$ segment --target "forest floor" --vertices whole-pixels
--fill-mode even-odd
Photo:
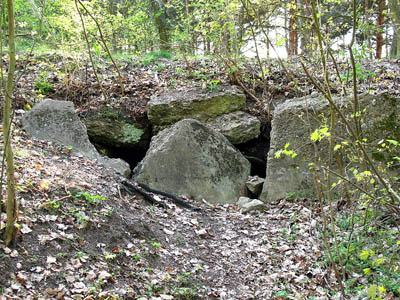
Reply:
[[[167,202],[168,209],[148,205],[139,197],[131,197],[120,188],[118,183],[122,180],[111,171],[81,157],[70,154],[68,149],[49,143],[30,140],[20,129],[16,129],[14,136],[15,161],[21,215],[19,219],[20,232],[14,248],[1,246],[0,283],[4,299],[110,299],[114,296],[124,299],[269,299],[283,299],[279,295],[297,296],[303,299],[328,299],[335,282],[329,269],[325,266],[317,227],[318,221],[309,203],[284,201],[270,204],[266,212],[243,213],[234,205],[212,205],[192,203],[203,208],[202,212],[183,210]]]
[[[69,148],[28,138],[20,127],[18,112],[15,119],[14,144],[17,187],[20,210],[18,238],[12,246],[6,247],[0,243],[0,299],[139,299],[143,300],[190,299],[338,299],[336,279],[322,247],[321,224],[316,203],[295,199],[269,203],[267,211],[244,213],[235,205],[211,205],[207,203],[191,202],[194,206],[203,208],[200,213],[182,209],[163,199],[169,205],[167,209],[149,205],[139,196],[128,195],[120,186],[121,178],[97,163],[72,154]],[[107,101],[102,98],[100,88],[88,66],[69,59],[37,57],[20,64],[19,69],[22,75],[17,82],[16,108],[32,105],[44,97],[73,101],[82,116],[103,105],[128,109],[134,118],[143,119],[147,102],[151,95],[169,88],[186,88],[190,86],[201,86],[212,89],[231,80],[222,66],[210,60],[195,60],[189,67],[181,60],[158,59],[150,64],[145,61],[121,62],[125,93],[122,98],[117,76],[109,63],[100,68],[103,86],[108,96]],[[288,80],[278,65],[271,63],[265,79],[261,82],[257,68],[253,63],[246,66],[241,77],[249,90],[263,101],[250,101],[247,110],[268,122],[267,113],[279,102],[285,99],[309,94],[315,92],[305,75],[294,67],[292,80]],[[389,91],[396,96],[400,94],[400,62],[382,61],[362,67],[367,76],[360,87],[362,91]],[[340,91],[340,86],[336,84],[332,87]],[[6,220],[3,212],[0,220]]]

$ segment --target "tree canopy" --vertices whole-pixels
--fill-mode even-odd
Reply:
[[[91,1],[77,1],[84,17],[90,42],[95,52],[102,53],[98,30],[94,21],[82,7],[84,4],[101,26],[105,37],[114,52],[138,55],[153,51],[164,50],[189,54],[218,54],[249,55],[249,50],[258,47],[263,56],[277,55],[269,49],[274,46],[280,48],[279,55],[308,54],[315,45],[315,28],[311,15],[311,0],[299,1],[253,0],[93,0]],[[74,0],[15,0],[16,24],[19,48],[29,47],[35,42],[48,48],[60,47],[65,49],[82,50],[83,31]],[[358,19],[356,32],[357,44],[361,47],[365,45],[374,57],[399,57],[398,45],[400,9],[397,0],[367,0],[358,2],[357,13]],[[353,24],[351,16],[352,1],[346,0],[319,1],[320,20],[326,39],[334,48],[339,49],[348,41]]]

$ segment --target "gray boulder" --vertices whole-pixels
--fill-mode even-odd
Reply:
[[[72,146],[72,152],[80,154],[89,159],[96,159],[101,163],[108,167],[112,167],[118,172],[125,175],[130,171],[129,164],[119,159],[111,159],[101,156],[90,142],[87,134],[85,125],[81,122],[74,109],[73,103],[68,101],[61,101],[47,99],[33,107],[30,111],[25,113],[21,119],[23,127],[27,134],[35,138],[52,142],[67,146]]]
[[[266,178],[260,200],[274,200],[284,198],[290,193],[294,193],[300,196],[314,196],[314,182],[313,173],[310,169],[309,163],[315,161],[315,150],[310,138],[310,133],[319,128],[324,124],[322,120],[329,118],[329,104],[324,98],[320,97],[308,97],[290,100],[278,106],[275,110],[272,125],[270,149],[268,155]],[[364,135],[370,146],[377,145],[378,141],[385,139],[400,140],[400,100],[385,94],[379,95],[363,95],[359,96],[360,109],[364,110],[362,126]],[[339,98],[333,99],[352,123],[351,115],[352,99],[347,97]],[[322,160],[317,163],[323,166],[327,162],[329,150],[328,139],[326,138],[317,143]],[[286,143],[291,143],[286,150],[296,152],[297,156],[292,158],[282,154],[280,158],[275,157],[276,152],[285,148]],[[380,151],[371,151],[370,156],[378,162],[384,160],[391,154]],[[342,122],[337,116],[337,130],[336,135],[342,137],[349,137]],[[307,124],[309,119],[312,124]]]
[[[112,169],[117,173],[122,175],[125,177],[129,177],[131,173],[130,165],[125,161],[119,158],[100,157],[98,161],[107,167]]]
[[[237,198],[245,193],[245,183],[250,173],[250,163],[231,144],[224,136],[194,119],[185,119],[162,131],[152,138],[148,152],[143,160],[134,171],[135,180],[156,189],[175,194],[199,199],[203,198],[212,203],[235,203]]]
[[[186,90],[180,91],[176,90],[168,91],[158,96],[153,96],[148,104],[148,117],[153,126],[153,130],[156,132],[173,124],[180,120],[187,118],[192,118],[202,121],[206,121],[220,115],[239,110],[245,105],[246,98],[242,91],[238,88],[234,86],[224,86],[216,91],[210,91],[198,88],[190,90]]]
[[[75,112],[73,103],[68,101],[61,101],[46,99],[44,101],[36,105],[28,112],[23,115],[22,120],[22,124],[27,134],[38,139],[45,140],[68,146],[72,146],[72,152],[79,153],[90,159],[98,159],[99,155],[96,149],[89,141],[85,126],[80,120]]]
[[[242,210],[246,212],[255,210],[259,211],[263,211],[266,210],[266,205],[261,201],[257,199],[251,199],[247,197],[240,197],[237,203],[238,207],[242,209]]]
[[[261,123],[256,117],[252,116],[247,113],[241,111],[238,111],[222,115],[215,118],[206,123],[210,126],[215,130],[223,134],[233,144],[237,144],[244,143],[252,139],[256,138],[260,135],[260,131]]]

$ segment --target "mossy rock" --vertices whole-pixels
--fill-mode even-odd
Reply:
[[[98,116],[90,119],[86,119],[85,122],[88,134],[92,142],[104,146],[122,148],[146,147],[149,140],[149,134],[147,129],[140,128],[136,125],[123,120],[118,120],[114,118],[101,118]]]
[[[329,157],[329,138],[324,138],[316,143],[319,156],[317,162],[314,144],[310,141],[310,133],[326,125],[329,129],[329,103],[322,97],[308,97],[292,99],[276,107],[272,123],[271,140],[266,173],[266,179],[260,199],[270,201],[285,198],[289,193],[304,194],[314,196],[314,179],[315,174],[310,168],[310,162],[315,163],[324,167],[328,165]],[[382,169],[388,169],[392,178],[400,177],[399,169],[390,170],[386,165],[394,155],[398,154],[398,149],[382,147],[389,140],[400,142],[400,99],[384,93],[377,95],[359,95],[359,101],[360,113],[361,117],[362,141],[367,152],[373,159],[375,164],[380,165]],[[334,101],[350,124],[354,127],[353,97],[334,97]],[[343,121],[338,117],[336,117],[335,137],[338,144],[342,142],[352,143]],[[343,146],[334,153],[341,156],[348,171],[351,167],[354,160],[353,153],[349,146]],[[276,152],[284,150],[296,152],[296,156],[282,154],[280,157],[276,157]],[[339,167],[334,161],[331,169],[340,174]],[[333,190],[339,196],[342,192],[339,187]]]
[[[192,118],[204,122],[221,115],[240,110],[245,104],[246,98],[241,90],[234,86],[222,86],[219,90],[211,91],[199,88],[188,90],[171,90],[157,96],[153,96],[148,104],[148,116],[149,120],[153,126],[153,131],[157,132],[185,118]]]

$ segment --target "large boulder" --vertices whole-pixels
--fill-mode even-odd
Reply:
[[[223,134],[233,144],[239,144],[244,143],[256,138],[260,135],[260,131],[261,123],[259,119],[244,112],[240,111],[236,111],[228,114],[224,114],[213,119],[206,123],[210,126],[215,130]]]
[[[96,159],[101,163],[108,167],[112,168],[123,175],[127,176],[130,172],[129,165],[125,162],[119,159],[111,159],[101,156],[90,142],[87,134],[85,125],[80,120],[75,112],[73,103],[68,101],[61,101],[46,99],[44,101],[34,106],[30,111],[25,113],[22,118],[22,124],[27,134],[38,139],[54,142],[63,145],[72,147],[72,151],[80,154],[89,159]]]
[[[165,129],[152,138],[149,149],[144,159],[136,168],[134,172],[135,180],[156,189],[175,194],[199,199],[203,198],[212,203],[235,203],[240,196],[245,193],[245,184],[250,172],[250,163],[231,144],[224,136],[196,120],[192,119],[186,119],[178,122],[169,128]]]
[[[90,159],[98,159],[99,155],[96,149],[89,141],[85,126],[80,120],[75,112],[73,103],[68,101],[61,101],[46,99],[35,106],[28,112],[23,115],[22,120],[22,124],[27,134],[41,140],[45,140],[68,146],[72,146],[72,150],[77,153],[79,153]]]
[[[238,88],[234,86],[224,86],[215,91],[209,91],[204,89],[198,88],[190,90],[171,90],[157,96],[153,96],[148,104],[148,117],[153,126],[153,130],[156,132],[173,124],[180,120],[187,118],[193,118],[201,121],[205,121],[227,113],[239,110],[245,105],[246,98],[242,91]]]
[[[269,201],[284,198],[290,193],[302,196],[314,196],[314,174],[310,167],[309,163],[315,161],[315,149],[310,137],[310,133],[319,128],[329,120],[329,104],[323,97],[317,96],[290,100],[276,107],[272,124],[271,141],[267,164],[266,179],[260,199]],[[381,139],[389,139],[400,140],[400,100],[385,94],[379,95],[363,95],[359,96],[360,107],[363,117],[362,126],[364,135],[370,146],[376,145]],[[353,125],[354,121],[351,115],[352,101],[350,97],[339,97],[334,100]],[[322,160],[317,163],[323,165],[327,163],[329,149],[328,138],[318,142],[318,150]],[[342,137],[349,137],[342,122],[337,116],[337,131],[336,136]],[[380,150],[370,152],[371,157],[378,162],[386,159],[385,153]],[[280,150],[284,150],[287,143],[286,151],[287,155],[282,154],[279,159],[275,157],[275,153]],[[290,150],[298,154],[294,158],[290,157]]]

